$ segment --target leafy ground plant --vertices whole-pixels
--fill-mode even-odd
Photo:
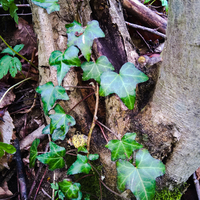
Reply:
[[[69,127],[76,124],[75,119],[67,113],[67,115],[64,110],[57,102],[57,100],[70,100],[65,90],[62,86],[62,80],[68,72],[71,67],[81,67],[83,71],[83,80],[95,79],[96,85],[90,86],[93,88],[96,98],[96,111],[98,108],[98,100],[99,96],[107,96],[113,93],[117,94],[128,109],[133,109],[135,101],[136,94],[135,90],[138,83],[144,82],[149,79],[144,73],[140,71],[131,63],[125,63],[121,68],[119,74],[114,72],[114,68],[105,55],[101,56],[95,61],[90,61],[93,41],[96,38],[105,36],[97,21],[94,20],[88,23],[86,27],[82,27],[81,24],[75,21],[66,25],[68,37],[67,48],[64,53],[57,51],[52,52],[49,60],[49,64],[57,69],[57,78],[59,86],[54,86],[52,82],[39,86],[36,90],[41,96],[44,107],[44,113],[51,118],[50,124],[44,128],[43,133],[51,135],[54,142],[49,142],[50,148],[49,152],[38,155],[37,150],[38,140],[34,142],[31,148],[30,156],[32,168],[36,159],[48,166],[50,170],[54,170],[58,168],[63,168],[65,164],[64,158],[67,153],[65,148],[57,145],[55,140],[64,140],[68,132]],[[136,133],[126,133],[122,139],[114,140],[109,141],[106,146],[111,152],[111,160],[116,162],[118,183],[118,190],[123,191],[126,189],[130,189],[137,199],[153,199],[155,190],[156,177],[163,175],[165,172],[165,166],[158,160],[153,158],[146,149],[141,149],[144,147],[135,141]],[[86,177],[90,175],[92,169],[95,170],[91,162],[97,160],[99,156],[98,154],[90,154],[90,139],[96,120],[95,113],[88,137],[81,135],[72,137],[72,142],[77,149],[76,160],[68,169],[67,175],[85,174]],[[81,184],[76,181],[63,179],[65,180],[51,185],[60,199],[66,198],[68,199],[89,199],[88,196],[84,198],[81,190]],[[78,57],[80,50],[86,61],[82,63]],[[53,109],[55,114],[48,114]],[[103,184],[100,175],[98,180]]]

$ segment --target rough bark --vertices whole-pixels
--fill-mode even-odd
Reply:
[[[200,7],[200,2],[196,0],[195,1],[181,0],[171,0],[169,3],[169,10],[167,32],[167,39],[163,55],[163,61],[160,70],[159,77],[153,97],[152,102],[135,118],[137,122],[135,122],[141,131],[149,136],[149,142],[146,143],[150,146],[150,150],[156,148],[151,145],[157,142],[161,144],[159,152],[153,151],[154,155],[157,154],[163,158],[165,157],[166,167],[166,175],[164,181],[170,183],[170,185],[179,184],[185,182],[200,165],[200,155],[199,142],[200,138],[199,131],[200,116],[199,118],[200,108],[199,101],[200,91],[198,86],[200,83],[200,68],[199,55],[200,51],[199,44],[199,34],[200,26],[197,22],[200,20],[200,16],[197,14]],[[165,154],[159,154],[163,148]]]

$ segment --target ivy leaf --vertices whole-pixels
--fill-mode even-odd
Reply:
[[[91,160],[97,160],[99,157],[99,155],[97,154],[89,154],[88,159]]]
[[[60,131],[62,130],[63,134],[66,135],[70,126],[74,126],[76,124],[75,119],[71,116],[66,114],[62,107],[61,106],[57,104],[54,109],[55,110],[55,114],[50,115],[51,120],[50,127],[50,133],[53,133],[55,129],[60,129],[58,134],[57,132],[56,134],[60,135]]]
[[[38,151],[37,153],[37,148],[40,142],[40,139],[35,139],[32,144],[30,150],[29,165],[30,168],[33,168],[35,165],[36,155],[37,157]]]
[[[7,71],[9,71],[12,77],[15,77],[16,73],[17,75],[17,70],[21,71],[22,70],[22,66],[21,63],[17,57],[12,57],[8,55],[3,56],[0,60],[0,79],[5,75],[9,72]]]
[[[87,163],[88,161],[88,160],[87,156],[85,156],[78,154],[77,157],[77,159],[71,166],[68,170],[67,174],[70,175],[74,174],[83,173],[89,174],[90,170],[91,170],[91,166]]]
[[[118,188],[122,191],[124,191],[126,186],[126,189],[130,189],[133,193],[137,199],[149,200],[153,198],[154,197],[156,181],[155,180],[157,177],[163,175],[165,172],[165,168],[164,164],[160,161],[152,157],[146,149],[142,149],[144,150],[139,150],[136,154],[136,167],[135,167],[130,163],[128,161],[122,160],[117,161],[116,165],[117,165]]]
[[[83,28],[79,22],[75,21],[73,23],[65,25],[66,29],[67,27],[68,41],[68,47],[75,45],[79,48],[86,59],[88,62],[90,59],[91,53],[91,49],[93,42],[94,39],[97,38],[101,37],[105,37],[105,35],[101,29],[100,29],[98,21],[95,20],[88,22],[87,26]]]
[[[105,145],[111,152],[111,160],[114,161],[120,159],[125,159],[130,158],[134,150],[139,149],[143,147],[144,146],[140,144],[135,141],[136,133],[127,133],[122,137],[121,141],[119,140],[113,140],[109,141],[107,145]]]
[[[59,168],[63,168],[65,164],[63,158],[65,155],[66,151],[64,147],[61,147],[52,142],[48,143],[50,144],[50,152],[39,155],[36,157],[39,161],[45,164],[49,165],[49,169],[53,171],[54,170]]]
[[[52,52],[50,57],[49,60],[50,65],[55,67],[57,70],[57,76],[58,84],[61,85],[63,79],[71,67],[76,66],[78,66],[77,67],[81,65],[80,59],[78,57],[79,49],[74,46],[70,46],[63,54],[62,52],[57,50]]]
[[[50,110],[56,101],[57,99],[68,100],[69,100],[69,98],[64,88],[60,86],[54,86],[52,82],[47,82],[47,83],[43,85],[36,88],[36,92],[40,93],[42,98],[43,105],[45,114],[47,115],[49,110]]]
[[[15,147],[12,145],[6,143],[0,142],[0,150],[1,154],[0,157],[4,155],[4,151],[5,151],[10,154],[14,154],[16,151]]]
[[[83,75],[82,79],[85,81],[90,79],[94,79],[95,80],[99,83],[100,83],[100,77],[103,72],[111,70],[114,70],[114,68],[106,56],[100,56],[96,61],[96,63],[92,62],[84,62],[81,66],[81,67],[83,70]]]
[[[81,146],[79,147],[78,148],[78,152],[88,153],[87,149],[85,148],[87,147]]]
[[[164,6],[167,14],[168,12],[168,4],[167,0],[160,0],[162,4],[162,6]]]
[[[60,10],[60,6],[57,2],[59,1],[57,0],[32,0],[32,1],[34,4],[47,10],[48,15],[49,14],[55,11],[59,11]]]
[[[78,198],[79,193],[78,193],[80,190],[80,184],[76,183],[73,184],[72,182],[66,180],[62,180],[64,181],[58,183],[60,188],[60,189],[65,196],[65,197],[69,199],[74,198]]]
[[[103,73],[100,78],[101,78],[101,85],[99,93],[100,93],[100,96],[106,96],[110,94],[115,93],[120,97],[123,102],[130,110],[134,108],[135,99],[136,93],[135,94],[136,85],[139,83],[144,82],[148,80],[148,77],[142,72],[135,67],[133,63],[126,62],[122,67],[119,74],[109,71]]]

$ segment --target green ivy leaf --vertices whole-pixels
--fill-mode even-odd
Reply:
[[[144,3],[144,4],[150,2],[152,0],[145,0]]]
[[[40,139],[35,139],[32,144],[30,150],[29,165],[30,168],[33,168],[35,165],[36,155],[37,157],[38,151],[37,153],[37,148],[40,142]]]
[[[85,196],[84,200],[90,200],[90,194],[86,194],[86,198]]]
[[[78,191],[78,197],[76,198],[70,199],[73,200],[81,200],[83,195],[82,196],[82,192],[80,191]],[[80,183],[73,183],[76,184],[77,186],[80,185]],[[79,186],[79,187],[80,187],[81,186]]]
[[[21,63],[17,57],[13,57],[6,55],[4,56],[0,59],[0,79],[4,77],[3,76],[7,74],[8,72],[9,71],[12,77],[15,77],[16,73],[17,75],[17,70],[21,71],[22,70],[22,66]]]
[[[88,159],[91,160],[97,160],[99,157],[99,155],[97,154],[89,154]]]
[[[111,70],[114,70],[114,68],[106,56],[100,56],[96,61],[96,63],[92,62],[84,62],[81,66],[81,67],[83,70],[83,75],[82,79],[85,81],[90,79],[94,79],[95,80],[99,83],[100,83],[100,77],[103,72]]]
[[[42,98],[43,106],[45,114],[47,115],[49,110],[50,110],[56,101],[57,99],[68,100],[69,100],[69,98],[64,88],[60,86],[54,86],[52,82],[47,82],[47,83],[36,88],[36,92],[40,93]]]
[[[14,154],[16,151],[15,147],[12,145],[6,143],[0,142],[0,153],[1,151],[0,156],[1,158],[4,154],[4,150],[5,151],[10,154]]]
[[[76,66],[80,66],[81,64],[80,60],[78,57],[79,49],[74,46],[70,46],[63,54],[62,52],[57,50],[52,52],[50,57],[49,60],[50,65],[55,67],[57,70],[57,76],[58,84],[61,85],[63,79],[71,67]]]
[[[94,39],[97,38],[101,37],[105,37],[105,35],[101,29],[100,29],[98,21],[94,20],[89,22],[88,23],[86,27],[82,27],[81,24],[76,21],[73,22],[73,23],[65,25],[66,29],[67,27],[68,41],[68,47],[75,45],[79,48],[86,59],[88,62],[90,59],[91,53],[91,49],[93,42]]]
[[[62,180],[64,181],[58,183],[60,188],[60,189],[65,196],[65,197],[69,199],[74,198],[78,198],[79,193],[78,193],[80,190],[80,184],[74,183],[74,184],[71,182],[66,180]]]
[[[45,164],[49,165],[49,169],[53,171],[54,170],[59,168],[63,168],[65,164],[63,158],[65,155],[66,151],[64,147],[61,147],[52,142],[48,143],[50,144],[50,152],[39,155],[36,157],[39,161]]]
[[[57,0],[32,0],[32,1],[34,4],[47,10],[48,15],[49,14],[55,11],[59,11],[60,10],[60,6],[57,2],[59,1]]]
[[[88,153],[87,149],[85,148],[87,147],[81,146],[79,147],[78,148],[78,152]]]
[[[123,102],[129,109],[133,109],[134,107],[136,92],[135,94],[136,85],[139,83],[144,82],[148,80],[148,77],[142,72],[135,67],[133,63],[126,62],[122,67],[119,74],[109,71],[103,73],[100,78],[101,78],[101,85],[99,93],[100,93],[100,96],[106,96],[110,94],[115,93],[120,97]]]
[[[57,104],[54,109],[55,110],[55,114],[50,115],[51,120],[50,127],[50,133],[52,133],[55,131],[53,130],[60,129],[59,131],[60,132],[55,134],[60,135],[61,135],[60,131],[62,130],[63,134],[66,135],[70,126],[74,126],[76,123],[75,119],[71,116],[66,114],[62,107],[61,106]]]
[[[107,145],[105,145],[111,152],[111,160],[114,161],[120,159],[128,159],[132,155],[134,150],[139,149],[143,147],[144,146],[140,144],[135,141],[136,133],[127,133],[122,137],[121,141],[119,140],[113,140],[109,141]]]
[[[74,174],[83,173],[89,174],[90,170],[91,170],[91,166],[87,163],[88,161],[88,160],[87,156],[85,156],[78,154],[77,157],[77,159],[71,166],[68,170],[67,174],[70,175]]]
[[[163,175],[165,172],[165,168],[164,164],[160,161],[152,157],[146,149],[142,149],[144,150],[139,150],[136,154],[136,167],[135,167],[129,162],[124,160],[120,160],[116,162],[117,167],[118,187],[121,191],[124,191],[126,186],[126,189],[130,189],[133,193],[137,199],[149,200],[153,198],[154,196],[155,190],[155,186],[156,182],[155,179],[159,176]]]

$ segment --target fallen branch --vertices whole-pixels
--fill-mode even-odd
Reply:
[[[122,5],[127,11],[138,19],[144,24],[148,25],[151,28],[158,28],[159,31],[165,34],[166,33],[167,21],[163,18],[158,15],[153,11],[147,7],[137,0],[122,0]]]

